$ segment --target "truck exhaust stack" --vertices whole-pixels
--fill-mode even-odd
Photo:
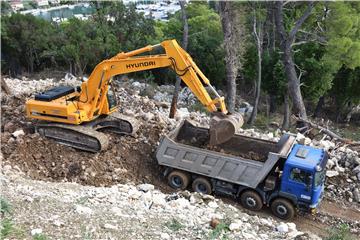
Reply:
[[[237,131],[241,128],[244,123],[244,121],[242,115],[238,113],[234,114],[225,115],[219,114],[215,114],[212,118],[210,122],[210,140],[209,144],[213,146],[223,143],[227,141],[232,138]]]

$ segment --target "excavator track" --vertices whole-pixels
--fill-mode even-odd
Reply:
[[[138,129],[139,125],[136,119],[116,112],[109,116],[100,117],[93,121],[80,126],[81,125],[71,125],[55,123],[44,123],[36,125],[36,131],[43,136],[52,139],[61,144],[85,151],[96,153],[107,149],[109,142],[108,135],[99,131],[104,131],[113,132],[117,134],[134,135]]]
[[[134,118],[129,116],[124,115],[118,112],[115,112],[108,116],[99,118],[90,123],[89,123],[92,127],[94,129],[98,131],[106,131],[113,132],[118,134],[133,135],[138,131],[139,125],[138,121]]]
[[[53,123],[49,123],[45,124],[40,124],[36,126],[36,131],[41,135],[48,138],[52,139],[61,144],[82,150],[95,153],[107,149],[109,142],[108,137],[103,133],[97,131],[87,126],[70,125]]]

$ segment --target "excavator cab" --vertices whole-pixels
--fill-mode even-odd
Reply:
[[[116,95],[113,87],[111,83],[109,86],[109,88],[107,92],[107,96],[108,106],[110,111],[117,107],[118,104],[117,101]]]

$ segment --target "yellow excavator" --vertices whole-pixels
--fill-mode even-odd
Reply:
[[[117,103],[116,96],[111,83],[113,77],[117,75],[160,68],[170,67],[182,80],[213,116],[210,122],[210,143],[214,145],[225,142],[230,139],[237,129],[242,126],[243,120],[240,114],[230,114],[227,109],[224,100],[211,85],[209,81],[197,66],[187,52],[180,47],[176,40],[166,40],[160,44],[147,46],[127,53],[122,52],[111,58],[103,61],[96,66],[87,81],[83,82],[80,87],[59,86],[41,93],[36,94],[34,99],[26,101],[26,111],[29,118],[41,120],[36,126],[37,132],[46,137],[51,138],[60,143],[79,149],[92,152],[98,152],[107,148],[108,144],[108,138],[101,130],[107,130],[121,134],[132,134],[137,131],[138,125],[136,120],[117,111]],[[164,54],[151,55],[149,52],[159,48],[163,48]],[[214,98],[210,96],[204,85],[208,86]]]

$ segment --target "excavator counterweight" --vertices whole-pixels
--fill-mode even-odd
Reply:
[[[83,82],[81,86],[76,88],[66,87],[58,87],[36,95],[35,99],[27,100],[26,105],[27,117],[44,121],[37,128],[42,135],[52,138],[61,143],[80,149],[92,152],[102,151],[107,144],[106,135],[102,133],[97,134],[99,130],[107,130],[122,134],[135,134],[138,124],[136,120],[116,112],[118,104],[111,83],[113,77],[117,75],[154,69],[168,67],[172,69],[182,80],[198,99],[214,116],[211,122],[210,136],[210,143],[214,145],[226,142],[243,124],[243,120],[240,114],[231,114],[227,111],[224,98],[220,96],[186,51],[183,50],[175,40],[167,40],[159,44],[151,45],[126,53],[122,52],[109,59],[103,61],[96,66],[86,82]],[[143,55],[161,47],[165,53],[154,55]],[[205,86],[209,87],[210,93],[206,90]]]

